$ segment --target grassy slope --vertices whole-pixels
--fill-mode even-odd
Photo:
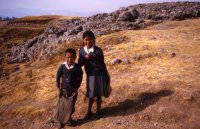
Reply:
[[[70,19],[74,17],[61,16],[55,15],[45,15],[43,16],[28,16],[21,18],[19,18],[9,22],[1,21],[0,22],[0,38],[4,38],[5,41],[4,42],[0,42],[0,51],[7,52],[9,52],[13,45],[19,45],[30,39],[43,33],[43,31],[47,24],[52,21],[58,19]]]
[[[111,97],[107,99],[103,99],[103,118],[99,120],[94,120],[85,123],[81,123],[75,128],[100,128],[134,128],[138,129],[147,128],[196,128],[200,127],[198,122],[200,114],[200,90],[199,86],[200,60],[199,46],[200,40],[200,27],[199,25],[200,19],[193,19],[193,20],[166,22],[143,30],[131,31],[124,31],[103,36],[97,38],[97,44],[103,48],[108,69],[111,75],[113,91]],[[14,64],[21,68],[8,76],[0,80],[0,115],[0,128],[29,128],[33,129],[50,128],[46,122],[56,105],[57,98],[55,84],[55,76],[58,65],[64,61],[62,52],[46,60],[39,60],[32,63],[20,64]],[[80,90],[75,114],[72,116],[76,119],[82,119],[86,112],[87,104],[84,100],[84,95],[80,92],[85,90],[85,79]],[[123,64],[110,65],[109,61],[115,58],[126,58],[130,60],[130,64],[121,63]],[[68,46],[68,45],[61,46],[61,51]],[[176,53],[176,57],[171,57],[171,53]],[[139,60],[134,59],[139,56]]]

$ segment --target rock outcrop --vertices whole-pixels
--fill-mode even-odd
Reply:
[[[54,22],[50,23],[45,29],[43,34],[32,39],[26,42],[22,45],[13,47],[10,59],[10,63],[23,62],[27,61],[33,58],[37,58],[40,56],[44,56],[56,52],[57,45],[63,43],[74,40],[74,39],[81,38],[82,34],[85,30],[92,30],[96,36],[99,36],[122,30],[130,30],[141,29],[151,25],[156,24],[168,20],[184,20],[184,19],[200,17],[200,2],[173,2],[169,3],[160,3],[142,4],[134,5],[127,7],[120,8],[120,9],[110,13],[106,13],[98,14],[88,17],[79,18],[68,20],[63,19],[59,19]],[[152,22],[145,22],[149,20]]]

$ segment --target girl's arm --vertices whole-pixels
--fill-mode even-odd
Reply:
[[[85,63],[85,58],[81,52],[81,48],[79,51],[79,52],[78,64],[81,68]]]
[[[95,60],[99,60],[104,61],[104,57],[102,49],[98,49],[95,53],[91,53],[90,55],[90,59]]]

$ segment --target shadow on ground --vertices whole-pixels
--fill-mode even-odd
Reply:
[[[164,97],[172,95],[174,92],[175,91],[167,90],[161,90],[155,93],[146,92],[141,94],[135,99],[127,99],[124,101],[123,102],[119,102],[119,104],[115,106],[107,107],[103,109],[102,108],[102,113],[103,117],[114,116],[124,116],[132,114],[139,112],[143,110],[149,106],[154,104],[162,97]]]
[[[106,107],[101,110],[102,116],[103,118],[111,116],[124,116],[132,114],[139,112],[143,110],[149,106],[154,104],[162,97],[164,97],[172,95],[174,92],[175,91],[167,90],[161,90],[155,93],[147,92],[141,94],[135,99],[130,99],[130,98],[123,101],[124,102],[119,102],[119,104],[115,106],[107,107]],[[77,120],[77,125],[81,125],[87,122],[82,119],[78,119],[80,120]],[[92,121],[96,119],[94,119],[89,120]]]

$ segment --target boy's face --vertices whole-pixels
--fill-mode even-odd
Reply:
[[[94,39],[90,37],[86,36],[83,40],[85,46],[86,44],[87,48],[91,48],[94,43]]]
[[[68,65],[73,65],[75,61],[76,58],[74,54],[67,52],[65,56],[66,56],[66,61]]]

